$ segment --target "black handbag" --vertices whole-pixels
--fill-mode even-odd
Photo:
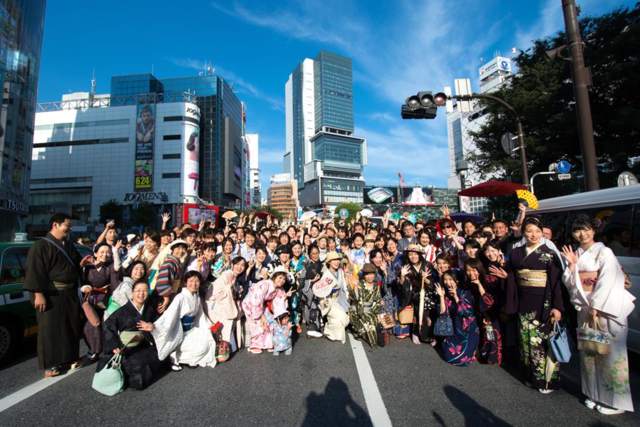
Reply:
[[[441,313],[436,321],[434,328],[434,335],[444,337],[454,336],[453,324],[452,320],[447,313]]]

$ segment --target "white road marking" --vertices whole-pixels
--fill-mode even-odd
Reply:
[[[392,424],[382,398],[372,370],[361,342],[357,341],[348,333],[350,343],[353,353],[361,385],[371,420],[374,427],[391,427]]]
[[[48,378],[44,378],[10,395],[0,399],[0,412],[2,412],[39,392],[56,383],[66,378],[81,369],[76,369],[67,372],[67,373],[56,377]]]

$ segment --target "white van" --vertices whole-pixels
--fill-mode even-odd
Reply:
[[[640,353],[640,289],[640,185],[632,185],[564,196],[539,201],[539,207],[537,211],[529,211],[529,213],[541,216],[544,223],[554,231],[554,241],[559,248],[568,243],[572,242],[570,234],[571,223],[577,214],[583,213],[602,221],[602,225],[595,239],[606,243],[616,254],[620,263],[632,280],[633,285],[629,290],[636,298],[636,308],[628,318],[629,326],[628,349],[636,353]]]

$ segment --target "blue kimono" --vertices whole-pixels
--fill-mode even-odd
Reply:
[[[454,328],[454,335],[444,339],[442,343],[445,359],[448,363],[459,366],[468,366],[474,361],[474,354],[479,344],[480,339],[474,311],[474,301],[472,292],[458,288],[456,292],[459,300],[457,304],[449,295],[445,296],[446,311],[452,319]]]

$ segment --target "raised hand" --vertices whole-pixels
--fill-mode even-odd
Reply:
[[[444,297],[445,293],[444,289],[442,287],[439,283],[436,283],[435,286],[435,290],[437,294],[441,297]]]
[[[508,278],[508,274],[503,268],[499,268],[493,265],[489,267],[489,273],[495,276],[504,279]]]
[[[169,222],[171,218],[171,214],[167,212],[162,214],[162,222],[165,224]]]
[[[450,217],[450,209],[447,205],[443,205],[440,209],[444,217],[446,218]]]

